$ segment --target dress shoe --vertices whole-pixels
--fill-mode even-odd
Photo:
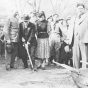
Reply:
[[[35,71],[39,70],[35,67],[32,69]]]
[[[42,70],[45,70],[45,67],[41,67]]]
[[[10,71],[11,69],[10,70],[10,65],[7,65],[6,68],[6,70]]]
[[[17,68],[16,66],[10,66],[10,68],[14,69],[18,69]]]
[[[27,66],[22,67],[25,69],[29,67]]]

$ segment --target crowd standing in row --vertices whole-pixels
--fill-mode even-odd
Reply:
[[[23,22],[19,22],[18,16],[18,12],[15,13],[12,17],[7,20],[4,26],[3,32],[5,39],[5,51],[6,65],[6,69],[9,70],[16,67],[14,66],[15,58],[17,57],[21,58],[24,64],[24,68],[28,68],[28,63],[27,61],[30,54],[32,65],[33,65],[33,69],[36,70],[39,68],[44,69],[46,64],[49,65],[53,63],[53,60],[60,63],[64,63],[68,65],[68,61],[70,61],[70,65],[76,68],[81,68],[79,67],[86,68],[86,64],[82,63],[82,65],[81,67],[80,61],[82,58],[82,61],[87,62],[88,58],[88,19],[88,15],[86,11],[85,7],[82,3],[78,3],[77,6],[77,10],[78,14],[77,15],[66,20],[62,19],[60,19],[58,14],[55,14],[51,16],[47,19],[44,11],[41,11],[38,15],[38,20],[31,22],[32,17],[31,17],[28,15],[23,16],[22,21]],[[36,64],[36,61],[40,62],[38,63],[40,64]],[[27,53],[27,48],[30,51],[28,52]]]

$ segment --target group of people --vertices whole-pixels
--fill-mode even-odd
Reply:
[[[24,68],[28,68],[28,63],[27,61],[30,54],[30,59],[29,57],[31,64],[32,62],[33,68],[35,71],[37,68],[35,62],[36,59],[38,59],[40,63],[40,64],[39,68],[40,66],[43,70],[45,66],[45,58],[49,58],[49,42],[48,40],[49,36],[47,30],[48,32],[48,25],[47,25],[48,23],[46,19],[45,14],[44,12],[41,12],[38,17],[39,17],[39,20],[36,25],[34,23],[30,22],[30,18],[31,19],[29,15],[25,15],[23,18],[23,21],[19,23],[19,21],[17,17],[18,16],[18,12],[16,12],[13,16],[12,18],[8,19],[4,27],[4,28],[3,32],[5,37],[6,42],[5,46],[6,45],[5,55],[6,61],[6,68],[7,70],[11,70],[11,68],[15,68],[14,64],[15,60],[16,56],[17,57],[21,58],[24,64]]]
[[[70,21],[69,19],[67,20],[59,19],[59,15],[57,14],[55,14],[51,16],[47,19],[44,11],[41,11],[38,15],[38,20],[34,23],[30,21],[31,17],[29,15],[25,15],[22,19],[22,22],[19,22],[18,16],[18,12],[15,13],[12,17],[7,20],[4,26],[3,32],[5,39],[5,50],[6,66],[6,70],[11,70],[11,68],[15,68],[14,64],[15,60],[16,56],[17,57],[21,58],[24,64],[24,68],[28,68],[28,62],[27,62],[29,55],[30,57],[30,62],[32,62],[33,68],[35,70],[39,69],[40,68],[44,70],[45,69],[45,65],[48,64],[48,65],[52,64],[53,60],[57,62],[62,63],[68,64],[68,61],[71,57],[73,62],[73,67],[78,68],[80,68],[81,66],[80,62],[81,58],[84,62],[87,62],[88,58],[88,47],[88,38],[87,40],[88,34],[88,23],[87,25],[88,19],[88,14],[86,13],[84,4],[80,3],[78,3],[77,6],[78,14],[75,16],[70,18]],[[86,64],[82,63],[82,67],[84,68],[86,68]],[[39,63],[37,66],[36,61],[36,59]]]

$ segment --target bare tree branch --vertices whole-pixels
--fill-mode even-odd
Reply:
[[[61,14],[59,15],[61,16],[65,10],[68,5],[68,4],[70,0],[68,0],[64,7],[64,9],[63,9]]]

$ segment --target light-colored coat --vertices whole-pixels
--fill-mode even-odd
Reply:
[[[77,27],[75,27],[75,32],[73,32],[77,34],[75,35],[78,35],[79,40],[84,43],[88,43],[88,14],[84,14],[80,19],[78,23]],[[75,25],[76,25],[76,24],[75,23]],[[77,30],[77,31],[76,32],[76,30]]]
[[[83,14],[79,20],[79,17],[78,16],[74,16],[71,20],[69,29],[68,30],[67,41],[65,41],[69,44],[73,43],[72,42],[73,35],[74,33],[74,37],[73,52],[73,66],[76,68],[80,68],[80,55],[82,58],[82,60],[86,62],[87,60],[87,50],[88,52],[87,48],[88,46],[84,43],[88,43],[88,14]],[[84,64],[82,64],[82,68],[86,68],[86,65]]]
[[[80,18],[80,20],[77,21],[77,19],[76,18],[77,16],[75,16],[71,18],[70,24],[69,24],[69,28],[67,33],[67,39],[66,42],[67,44],[71,44],[72,41],[72,37],[73,37],[73,31],[74,31],[74,34],[78,36],[79,39],[84,43],[88,43],[88,14],[85,14]],[[77,21],[77,22],[76,22]]]

